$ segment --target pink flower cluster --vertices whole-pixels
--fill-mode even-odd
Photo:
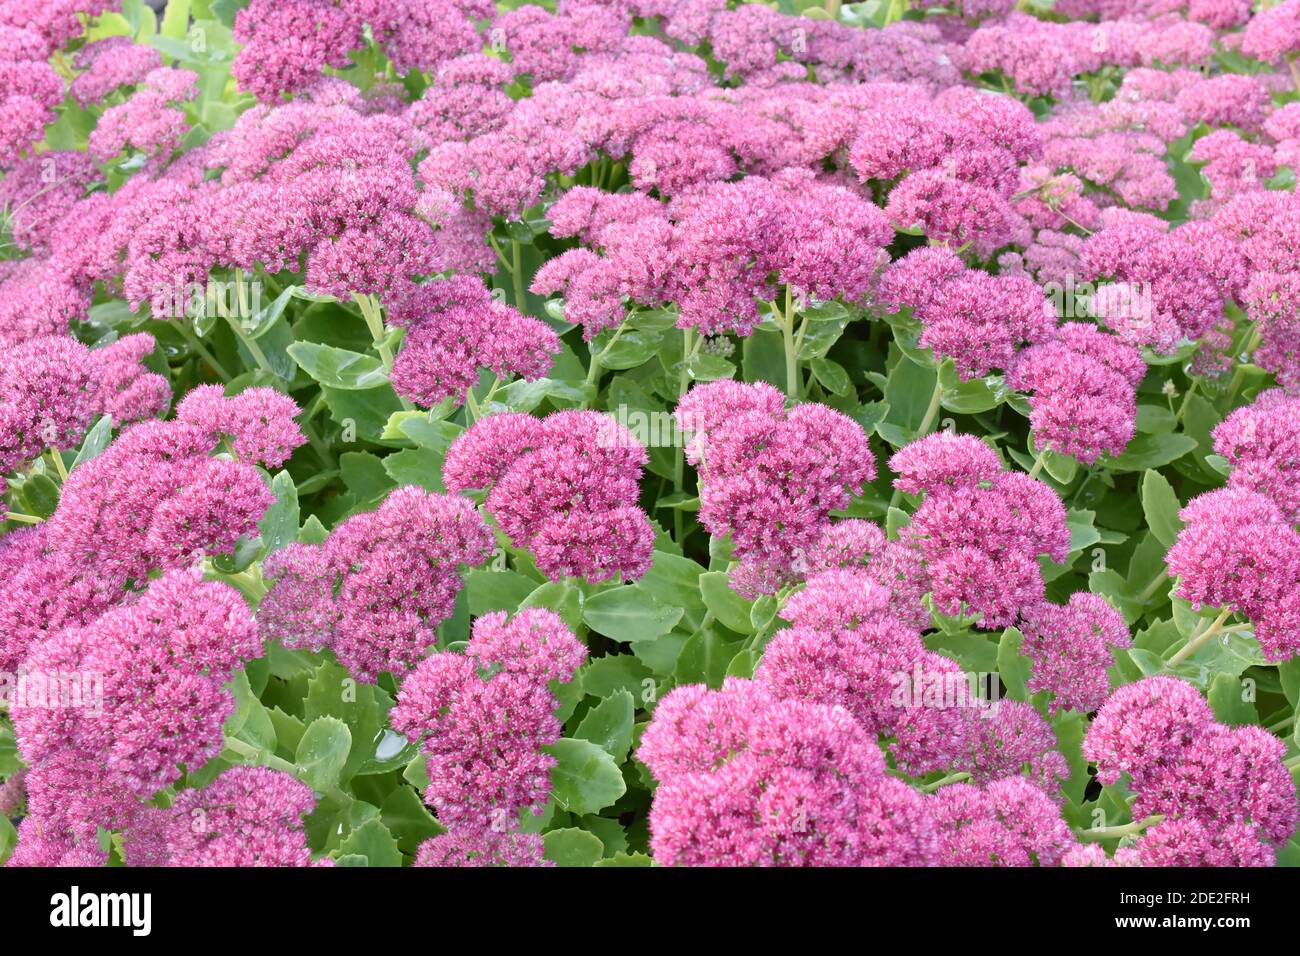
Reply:
[[[443,466],[443,480],[451,492],[490,488],[484,506],[515,547],[529,550],[543,574],[555,581],[571,575],[592,581],[639,579],[650,566],[655,531],[639,505],[639,480],[648,457],[644,447],[627,428],[602,412],[565,410],[540,419],[521,413],[505,413],[482,418],[452,443]]]
[[[146,370],[141,361],[156,348],[152,335],[137,332],[100,349],[90,350],[69,336],[32,338],[10,350],[10,359],[0,371],[0,472],[13,472],[47,450],[75,449],[97,414],[109,414],[116,424],[127,424],[160,414],[170,402],[170,385],[165,377]]]
[[[1275,374],[1280,385],[1292,390],[1300,382],[1300,351],[1295,344],[1300,328],[1300,299],[1297,295],[1300,286],[1300,199],[1291,191],[1253,190],[1237,197],[1215,212],[1212,221],[1216,229],[1233,243],[1245,263],[1236,298],[1246,310],[1259,336],[1259,346],[1249,358],[1252,362]]]
[[[431,407],[450,397],[462,403],[466,390],[478,385],[480,368],[488,368],[501,380],[516,375],[531,381],[544,376],[551,366],[552,356],[560,351],[559,338],[549,326],[496,300],[478,278],[458,277],[421,286],[408,286],[391,305],[389,321],[408,330],[390,376],[397,393],[423,407]]]
[[[402,673],[416,665],[437,639],[437,627],[452,614],[456,597],[462,587],[461,566],[482,564],[492,551],[492,532],[467,499],[428,492],[413,485],[394,490],[376,510],[353,515],[337,525],[321,545],[292,544],[268,556],[263,571],[274,582],[259,606],[258,623],[264,637],[280,640],[286,647],[331,648],[342,665],[358,680],[374,683],[382,672]]]
[[[1014,364],[1018,348],[1052,339],[1056,328],[1056,312],[1035,281],[1020,275],[994,275],[968,268],[958,255],[943,247],[921,247],[890,265],[885,272],[878,291],[879,302],[894,311],[909,307],[922,326],[920,344],[933,350],[939,357],[952,359],[962,379],[982,377],[994,369],[1008,369]]]
[[[129,37],[115,36],[91,42],[79,50],[73,62],[79,72],[72,82],[70,92],[83,108],[103,101],[116,90],[141,83],[155,70],[163,66],[162,55],[153,48],[136,43]]]
[[[940,788],[929,801],[939,840],[939,852],[936,863],[943,866],[988,867],[1056,866],[1076,844],[1074,836],[1061,816],[1059,807],[1040,790],[1019,776],[991,782],[984,789],[968,783],[958,783]]]
[[[1100,706],[1109,694],[1110,684],[1107,673],[1112,664],[1112,649],[1130,647],[1129,631],[1121,614],[1100,595],[1077,591],[1064,606],[1044,602],[1022,611],[1022,630],[1025,636],[1021,650],[1031,661],[1031,674],[1026,686],[1032,692],[1047,691],[1052,694],[1051,708],[1053,713],[1067,708],[1087,713]]]
[[[22,756],[30,769],[26,778],[29,816],[23,827],[34,836],[33,854],[51,854],[47,843],[96,842],[96,828],[126,829],[143,809],[141,802],[180,778],[183,767],[195,771],[222,749],[222,725],[235,708],[234,695],[224,686],[243,662],[263,655],[253,617],[240,594],[226,584],[202,581],[198,572],[183,568],[156,578],[138,598],[109,611],[89,625],[55,631],[32,647],[25,661],[26,683],[13,699],[12,716]],[[10,862],[16,865],[35,862],[20,850]]]
[[[398,732],[420,742],[428,763],[429,785],[423,795],[443,823],[453,827],[451,833],[420,848],[426,862],[453,855],[465,857],[532,856],[536,849],[533,839],[516,834],[521,811],[540,812],[550,792],[550,771],[557,760],[543,749],[558,741],[562,729],[554,713],[559,705],[550,688],[550,682],[568,683],[586,657],[586,649],[555,613],[542,609],[524,609],[508,620],[503,611],[478,618],[464,653],[439,652],[423,660],[403,683],[389,721]]]
[[[1223,315],[1223,298],[1218,285],[1195,247],[1180,238],[1131,219],[1111,225],[1088,238],[1081,251],[1081,275],[1085,281],[1104,280],[1094,297],[1093,308],[1105,324],[1127,341],[1170,353],[1182,342],[1199,339],[1213,328]]]
[[[1300,651],[1300,535],[1292,521],[1268,495],[1252,490],[1245,480],[1196,497],[1179,513],[1184,525],[1165,559],[1171,576],[1179,580],[1174,592],[1197,608],[1207,606],[1236,611],[1254,624],[1254,634],[1268,660],[1285,661]]]
[[[47,61],[53,46],[49,37],[41,34],[35,23],[27,23],[15,15],[19,11],[0,8],[0,169],[6,169],[43,139],[46,126],[56,119],[55,109],[64,99],[63,80]]]
[[[235,16],[234,38],[244,45],[234,61],[232,74],[241,87],[269,103],[280,99],[282,94],[299,92],[317,83],[326,67],[343,68],[349,66],[349,53],[364,46],[363,29],[368,27],[376,42],[402,73],[418,70],[431,71],[450,58],[477,50],[481,42],[470,18],[483,18],[491,8],[475,0],[415,0],[343,2],[339,0],[255,0]]]
[[[676,688],[660,701],[637,754],[659,783],[650,813],[651,849],[656,860],[667,865],[766,865],[770,866],[929,865],[937,860],[938,840],[924,797],[900,780],[886,775],[882,754],[860,725],[842,708],[794,700],[778,700],[760,683],[729,677],[719,692],[698,684]]]
[[[665,207],[642,194],[608,195],[582,187],[569,192],[552,207],[552,235],[579,237],[585,245],[557,256],[540,268],[531,286],[537,294],[562,293],[566,317],[583,325],[587,337],[624,319],[628,303],[653,307],[669,300],[680,304],[679,328],[697,327],[708,335],[729,331],[747,336],[759,321],[758,303],[776,296],[776,282],[802,298],[860,300],[870,291],[886,258],[883,251],[893,234],[882,211],[848,184],[819,180],[809,171],[790,167],[769,176],[751,175],[738,182],[708,182],[725,176],[706,176],[686,195]],[[635,178],[652,166],[661,179],[668,174],[662,165],[637,157],[630,166]],[[637,184],[666,193],[673,186],[653,181]]]
[[[1208,704],[1191,685],[1172,677],[1150,677],[1117,689],[1098,713],[1084,741],[1084,755],[1096,764],[1100,781],[1110,784],[1127,772],[1135,798],[1133,813],[1135,820],[1161,813],[1167,821],[1147,832],[1136,846],[1137,860],[1145,865],[1213,865],[1229,860],[1272,864],[1273,848],[1285,842],[1295,832],[1299,813],[1294,782],[1282,761],[1286,748],[1276,737],[1257,726],[1229,727],[1216,722]]]
[[[780,614],[792,627],[777,631],[768,644],[754,678],[776,697],[844,707],[868,733],[892,739],[889,749],[897,767],[913,777],[935,771],[966,771],[982,782],[1024,772],[1038,785],[1051,792],[1068,773],[1051,728],[1030,705],[1004,701],[987,705],[970,679],[951,659],[925,649],[918,629],[930,625],[927,612],[922,624],[900,621],[897,607],[922,610],[914,581],[893,579],[870,567],[827,570],[814,575],[786,603]]]
[[[237,766],[223,772],[205,788],[184,790],[169,808],[146,808],[126,835],[125,850],[127,865],[181,867],[294,867],[334,865],[328,856],[313,864],[302,821],[315,807],[315,798],[310,788],[285,772],[264,767]]]
[[[1005,472],[996,452],[974,436],[937,433],[906,446],[890,459],[890,468],[898,474],[894,486],[905,493],[925,496],[910,523],[900,534],[900,539],[918,548],[925,559],[936,609],[947,615],[976,615],[981,629],[996,629],[1014,624],[1021,609],[1036,606],[1044,600],[1044,585],[1037,557],[1044,553],[1059,563],[1067,558],[1070,537],[1063,503],[1048,486],[1020,472]]]
[[[819,403],[800,404],[786,413],[782,393],[764,382],[748,384],[724,380],[694,387],[678,404],[675,416],[687,442],[686,459],[698,468],[700,479],[700,524],[715,538],[730,535],[734,556],[741,564],[732,576],[732,586],[743,594],[772,593],[797,575],[797,566],[819,543],[830,524],[830,512],[844,508],[865,483],[875,478],[874,458],[861,427],[845,415]]]
[[[128,149],[150,156],[164,155],[178,148],[189,127],[184,113],[173,105],[194,99],[197,94],[198,75],[191,71],[160,67],[145,76],[136,92],[125,102],[111,107],[104,112],[89,139],[88,150],[99,162],[106,162]]]
[[[1227,482],[1230,487],[1244,488],[1267,496],[1278,506],[1289,523],[1300,524],[1300,440],[1300,400],[1281,389],[1271,389],[1257,395],[1253,403],[1235,410],[1216,426],[1213,433],[1215,451],[1227,459],[1232,469]]]
[[[1030,395],[1030,421],[1037,445],[1091,464],[1103,453],[1119,455],[1134,435],[1137,410],[1136,390],[1148,368],[1136,348],[1088,323],[1068,322],[1058,328],[1056,338],[1026,348],[1016,358],[1007,375],[1007,385]]]

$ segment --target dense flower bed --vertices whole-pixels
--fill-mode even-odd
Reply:
[[[172,0],[158,17],[139,0],[0,0],[0,462],[6,477],[0,556],[0,860],[25,865],[1297,865],[1300,692],[1300,0],[987,0],[741,5],[713,0]]]

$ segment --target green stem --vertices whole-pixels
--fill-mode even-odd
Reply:
[[[584,384],[595,385],[599,378],[602,368],[601,360],[610,351],[621,335],[626,325],[626,321],[618,326],[610,340],[597,354],[593,352]]]
[[[225,320],[234,333],[249,351],[262,371],[271,378],[273,382],[278,384],[280,380],[272,368],[265,354],[256,341],[245,332],[238,318],[227,315]]]
[[[927,434],[937,418],[941,407],[941,401],[943,388],[941,383],[936,377],[936,384],[929,403],[922,420],[915,434],[915,439],[918,440]],[[902,503],[902,492],[895,487],[888,506],[895,509]]]
[[[394,362],[394,355],[390,347],[385,341],[385,327],[380,304],[374,296],[354,293],[353,298],[360,310],[372,337],[372,344],[378,352],[390,381]],[[399,396],[403,408],[408,411],[413,410],[414,406],[408,399]]]
[[[175,321],[175,326],[192,350],[198,354],[216,373],[223,383],[228,384],[232,377],[224,367],[202,343],[189,327],[186,319],[182,317]]]
[[[1225,630],[1224,624],[1233,611],[1230,607],[1225,607],[1214,621],[1199,634],[1192,637],[1173,657],[1168,660],[1167,665],[1171,669],[1184,661],[1213,638]]]
[[[1139,602],[1144,603],[1152,598],[1162,584],[1168,580],[1168,572],[1162,571],[1147,585],[1138,597]]]
[[[24,524],[34,525],[42,523],[45,519],[30,515],[8,511],[4,513],[4,520],[12,521]]]
[[[1244,375],[1245,364],[1249,363],[1251,357],[1261,342],[1261,334],[1257,328],[1252,331],[1243,348],[1238,354],[1243,354],[1247,356],[1246,362],[1237,365],[1227,390],[1227,404],[1230,409],[1235,401],[1236,394],[1241,385]]]
[[[526,313],[526,293],[523,275],[521,245],[517,239],[512,239],[512,265],[511,272],[516,309],[522,313]]]
[[[1044,448],[1038,452],[1032,467],[1028,474],[1029,478],[1036,478],[1042,470],[1045,464],[1046,456],[1048,449]]]
[[[944,786],[951,784],[965,781],[971,778],[970,772],[958,772],[946,776],[939,780],[921,787],[920,790],[924,793],[932,793]]]
[[[260,748],[234,737],[225,737],[224,742],[224,749],[231,751],[238,755],[245,760],[254,761],[256,765],[266,766],[298,777],[300,772],[298,767],[263,748]]]
[[[1074,831],[1081,839],[1096,840],[1116,839],[1140,833],[1147,828],[1163,821],[1165,815],[1157,814],[1127,824],[1108,827],[1088,828],[1078,828]]]
[[[785,355],[786,389],[787,396],[793,399],[799,398],[800,384],[798,367],[797,348],[794,338],[794,318],[792,295],[791,289],[787,285],[785,295],[785,306],[783,312],[779,313],[782,318],[782,331]]]
[[[689,363],[694,354],[696,343],[694,342],[695,330],[689,327],[683,330],[683,353],[678,378],[678,404],[686,393],[689,386]],[[683,441],[675,441],[675,452],[673,486],[676,493],[680,495],[684,490],[685,470],[685,457]],[[674,508],[673,512],[674,528],[674,540],[681,546],[684,527],[684,515],[681,508]]]
[[[1174,418],[1173,427],[1176,430],[1188,408],[1190,401],[1196,390],[1199,384],[1199,378],[1193,377],[1191,382],[1177,411]]]
[[[930,401],[921,423],[918,428],[916,434],[917,439],[921,438],[928,434],[935,422],[940,411],[943,387],[940,381],[936,378],[936,385]]]
[[[487,237],[489,242],[492,247],[503,270],[509,273],[513,272],[513,267],[511,262],[504,254],[494,234],[489,233]]]
[[[327,465],[331,469],[337,466],[337,460],[329,447],[310,420],[304,419],[301,427],[309,442],[312,447]]]
[[[68,477],[68,472],[64,462],[60,451],[56,448],[51,448],[48,453],[60,480],[60,485],[67,481]]]

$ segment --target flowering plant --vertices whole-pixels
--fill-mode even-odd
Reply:
[[[893,0],[811,6],[692,0],[169,0],[160,15],[140,0],[0,0],[0,860],[11,866],[1300,865],[1300,198],[1300,0]]]

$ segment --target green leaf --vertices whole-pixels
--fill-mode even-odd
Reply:
[[[559,615],[569,629],[577,632],[582,624],[583,616],[583,597],[581,591],[569,580],[546,582],[530,593],[519,605],[519,609],[535,607],[550,610]]]
[[[73,470],[81,464],[94,458],[104,451],[111,439],[113,423],[110,415],[102,415],[87,433],[69,470]]]
[[[703,608],[704,604],[700,594],[699,580],[705,569],[698,563],[688,558],[657,550],[653,554],[651,567],[638,583],[646,591],[663,603],[685,608]]]
[[[715,689],[720,688],[730,663],[741,649],[744,640],[725,641],[713,628],[705,628],[692,636],[683,647],[677,662],[674,677],[679,684],[704,683]]]
[[[12,854],[17,842],[17,831],[10,819],[5,815],[0,815],[0,865],[4,864]]]
[[[537,582],[512,570],[495,570],[478,568],[470,570],[465,576],[465,581],[469,612],[474,617],[501,610],[513,613],[537,587]]]
[[[265,550],[264,554],[269,554],[298,539],[300,515],[297,489],[293,479],[287,471],[281,471],[272,479],[271,490],[276,500],[264,514],[258,525]]]
[[[587,599],[583,611],[584,620],[593,629],[618,641],[647,641],[670,631],[683,615],[683,608],[663,604],[638,584],[631,584],[600,592]]]
[[[338,852],[339,856],[354,855],[365,857],[368,867],[401,867],[402,857],[397,843],[389,829],[378,819],[370,819],[353,831],[341,845]]]
[[[924,420],[938,381],[938,375],[935,369],[921,366],[907,356],[902,356],[889,375],[884,391],[889,410],[881,424],[896,426],[887,434],[878,428],[883,438],[892,444],[911,442]]]
[[[837,395],[846,396],[853,394],[854,389],[848,372],[838,363],[826,358],[820,357],[812,359],[810,367],[814,376],[819,383],[829,391]]]
[[[43,474],[31,474],[21,484],[21,499],[26,513],[45,519],[49,518],[57,509],[60,497],[60,487],[49,477]]]
[[[387,797],[381,807],[381,821],[393,835],[399,848],[405,853],[414,854],[422,842],[445,832],[445,828],[436,821],[415,790],[409,786],[402,785],[395,788]]]
[[[1217,673],[1211,681],[1207,694],[1207,699],[1219,722],[1230,725],[1246,725],[1259,723],[1258,714],[1253,703],[1245,699],[1247,695],[1243,682],[1239,677],[1226,673]]]
[[[741,634],[753,634],[753,626],[751,620],[751,602],[737,593],[730,587],[728,574],[720,571],[711,571],[700,575],[699,582],[700,591],[706,606],[724,626]]]
[[[593,866],[600,867],[650,867],[654,865],[651,856],[639,853],[617,853],[612,856],[598,861]]]
[[[392,771],[415,756],[413,747],[404,754],[399,751],[389,757],[380,757],[381,752],[386,755],[393,741],[388,736],[388,713],[393,704],[392,697],[378,685],[357,682],[341,666],[327,659],[318,668],[314,677],[309,680],[304,706],[304,718],[309,723],[323,716],[336,717],[350,729],[352,745],[341,778],[345,783],[358,774]]]
[[[1008,628],[1003,633],[999,642],[997,657],[998,671],[1009,696],[1015,701],[1026,701],[1029,697],[1026,683],[1030,675],[1030,661],[1021,654],[1021,647],[1024,637],[1017,628]]]
[[[294,287],[290,286],[280,293],[277,298],[254,314],[241,321],[241,327],[244,333],[248,338],[256,340],[263,338],[281,318],[289,301],[293,298]]]
[[[582,685],[587,693],[599,698],[607,697],[621,689],[626,690],[634,696],[641,694],[644,681],[652,677],[652,673],[636,656],[625,654],[602,656],[590,661],[580,670]]]
[[[295,761],[301,769],[305,781],[317,792],[326,792],[339,785],[341,774],[347,762],[352,743],[351,733],[347,725],[337,718],[327,716],[317,718],[308,725],[298,745]]]
[[[359,353],[310,342],[296,342],[287,347],[287,352],[304,371],[323,386],[343,390],[366,390],[386,384],[388,380],[382,362],[377,358]]]
[[[938,381],[942,389],[941,402],[945,409],[960,414],[974,414],[995,408],[1001,401],[998,391],[988,378],[975,378],[963,381],[959,376],[951,359],[947,359],[939,366]]]
[[[1163,475],[1153,470],[1146,470],[1141,485],[1141,502],[1149,529],[1159,542],[1167,548],[1174,544],[1183,525],[1179,517],[1181,504],[1171,484]]]
[[[1154,434],[1138,434],[1129,444],[1124,452],[1119,456],[1103,458],[1101,462],[1102,466],[1113,471],[1140,471],[1157,468],[1170,464],[1197,447],[1197,440],[1185,434],[1173,433],[1158,433]]]
[[[626,791],[626,783],[613,757],[603,748],[587,740],[563,738],[547,749],[555,756],[557,763],[551,772],[553,798],[558,808],[579,815],[596,813],[618,800]]]
[[[620,370],[634,368],[645,363],[659,352],[663,336],[662,332],[643,329],[631,329],[625,328],[615,341],[611,332],[603,332],[591,341],[590,348],[593,355],[598,355],[602,367],[611,370]]]
[[[159,27],[159,32],[162,37],[177,38],[184,37],[188,29],[191,10],[190,0],[169,0],[165,8],[162,22]]]
[[[394,487],[394,483],[388,475],[380,458],[368,452],[345,452],[340,457],[340,465],[343,482],[352,493],[358,504],[365,504],[385,495]]]
[[[596,744],[609,753],[616,763],[622,763],[626,758],[631,746],[635,706],[632,695],[626,688],[615,692],[589,711],[575,731],[575,737]]]
[[[592,867],[603,857],[604,846],[600,839],[585,830],[577,828],[564,828],[549,831],[543,835],[546,859],[552,861],[559,867]]]
[[[413,485],[439,493],[445,493],[446,489],[441,477],[441,472],[444,459],[443,455],[425,448],[403,450],[386,456],[383,460],[384,469],[397,485]]]

